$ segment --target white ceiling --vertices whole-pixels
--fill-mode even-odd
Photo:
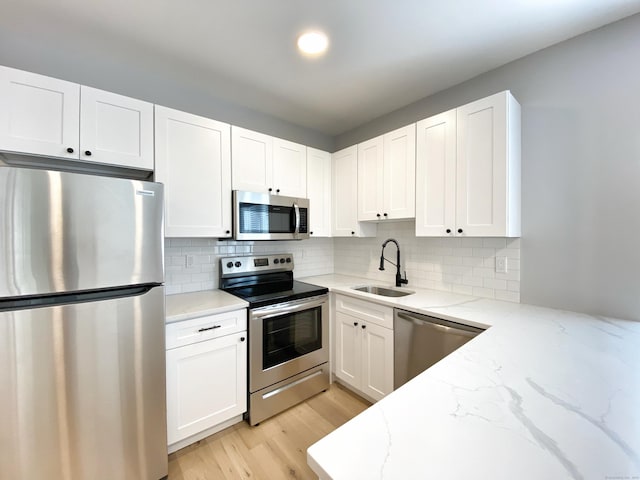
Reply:
[[[287,121],[331,135],[339,134],[375,118],[530,53],[640,11],[640,0],[145,0],[0,0],[0,28],[23,29],[43,41],[56,41],[51,32],[65,32],[79,42],[110,42],[155,59],[166,71],[197,79],[209,89],[212,96],[279,117]],[[295,44],[297,34],[310,27],[323,29],[330,37],[330,50],[324,58],[310,60],[297,54]]]

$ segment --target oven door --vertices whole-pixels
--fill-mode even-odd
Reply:
[[[252,393],[328,361],[329,357],[328,315],[328,295],[314,297],[250,310],[249,335],[249,389]]]

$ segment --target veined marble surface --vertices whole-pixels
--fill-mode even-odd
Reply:
[[[247,302],[235,296],[220,290],[211,290],[209,291],[204,291],[170,295],[166,296],[166,323],[170,323],[203,316],[217,314],[249,307]]]
[[[366,279],[336,275],[302,278],[301,280],[329,287],[332,291],[475,325],[487,325],[489,329],[411,381],[313,445],[308,450],[308,463],[321,479],[533,479],[615,479],[640,480],[640,322],[636,322],[407,287],[417,293],[406,297],[387,298],[354,291],[348,287],[368,283]]]

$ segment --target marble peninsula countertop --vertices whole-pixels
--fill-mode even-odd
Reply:
[[[349,287],[371,283],[367,279],[337,275],[325,275],[298,279],[328,287],[331,291],[464,323],[489,327],[485,332],[313,445],[308,450],[308,463],[320,479],[351,480],[398,479],[489,479],[493,480],[612,479],[640,480],[640,322],[629,321],[435,291],[403,287],[417,293],[399,298],[388,298],[355,291]]]
[[[223,313],[248,307],[248,302],[221,290],[211,290],[170,295],[166,296],[166,323],[171,323],[192,318]]]

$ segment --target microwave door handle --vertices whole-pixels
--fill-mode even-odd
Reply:
[[[293,206],[295,214],[295,225],[294,234],[298,235],[299,234],[300,226],[300,211],[299,207],[297,203],[294,203]]]

